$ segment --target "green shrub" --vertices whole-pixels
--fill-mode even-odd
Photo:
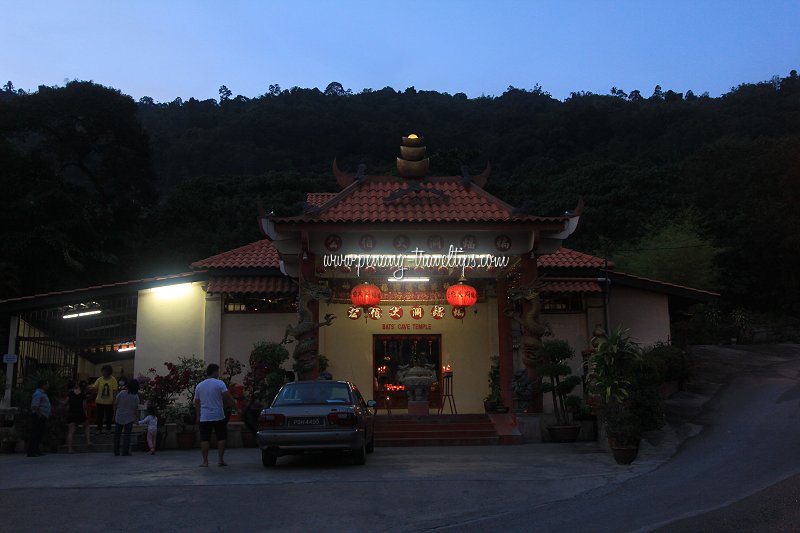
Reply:
[[[661,368],[661,375],[660,377],[662,382],[676,382],[680,384],[684,383],[690,379],[691,375],[689,358],[685,351],[678,346],[661,343],[658,343],[645,353],[645,357],[654,359]]]

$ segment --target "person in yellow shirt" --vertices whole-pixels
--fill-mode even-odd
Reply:
[[[113,404],[118,388],[117,380],[112,375],[112,368],[109,364],[102,367],[102,376],[98,378],[91,387],[96,393],[96,410],[97,432],[101,433],[104,420],[106,424],[106,432],[111,434],[111,427],[113,419]]]

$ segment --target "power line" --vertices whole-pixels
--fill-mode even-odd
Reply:
[[[616,252],[630,252],[647,251],[670,250],[674,250],[694,248],[707,248],[712,246],[709,244],[701,244],[697,245],[688,245],[671,247],[649,248],[627,249],[621,249],[613,250]]]

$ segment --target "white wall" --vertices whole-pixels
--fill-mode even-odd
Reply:
[[[621,325],[629,330],[634,340],[643,346],[651,345],[659,341],[670,341],[670,321],[667,295],[632,288],[617,286],[612,286],[610,294],[609,307],[609,319],[611,328]]]
[[[557,339],[567,341],[575,353],[575,355],[570,362],[570,365],[574,374],[578,375],[582,375],[582,359],[581,352],[587,348],[591,339],[591,331],[588,326],[586,313],[582,313],[566,314],[562,313],[556,314],[546,314],[542,313],[542,318],[548,323],[553,334],[551,337],[544,337],[544,341]]]
[[[164,361],[176,361],[179,356],[204,358],[204,330],[205,292],[201,283],[187,283],[139,291],[137,312],[136,349],[134,371],[136,375],[146,373],[149,368],[155,368],[160,375],[166,372]]]

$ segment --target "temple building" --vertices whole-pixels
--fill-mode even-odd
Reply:
[[[491,356],[498,356],[503,404],[514,406],[513,374],[526,368],[528,347],[546,335],[567,340],[578,354],[587,347],[595,327],[626,326],[640,343],[670,342],[670,318],[688,303],[713,300],[717,294],[616,273],[613,263],[562,246],[579,225],[583,203],[559,216],[532,216],[485,191],[491,168],[478,175],[430,177],[423,137],[412,135],[403,138],[395,176],[369,175],[363,166],[351,174],[340,170],[334,161],[333,174],[341,189],[338,193],[310,193],[303,213],[285,218],[264,212],[258,217],[265,239],[193,263],[189,273],[0,301],[0,313],[10,316],[8,353],[19,354],[13,375],[17,382],[43,365],[56,366],[82,376],[97,376],[101,364],[113,364],[116,373],[134,376],[183,356],[195,356],[216,364],[231,356],[246,364],[254,342],[286,340],[301,379],[317,379],[321,354],[333,378],[354,381],[367,399],[374,398],[401,412],[409,407],[400,374],[409,367],[428,365],[436,379],[428,400],[431,412],[443,407],[443,376],[450,377],[447,391],[460,413],[483,413]],[[547,408],[534,400],[533,409]]]

